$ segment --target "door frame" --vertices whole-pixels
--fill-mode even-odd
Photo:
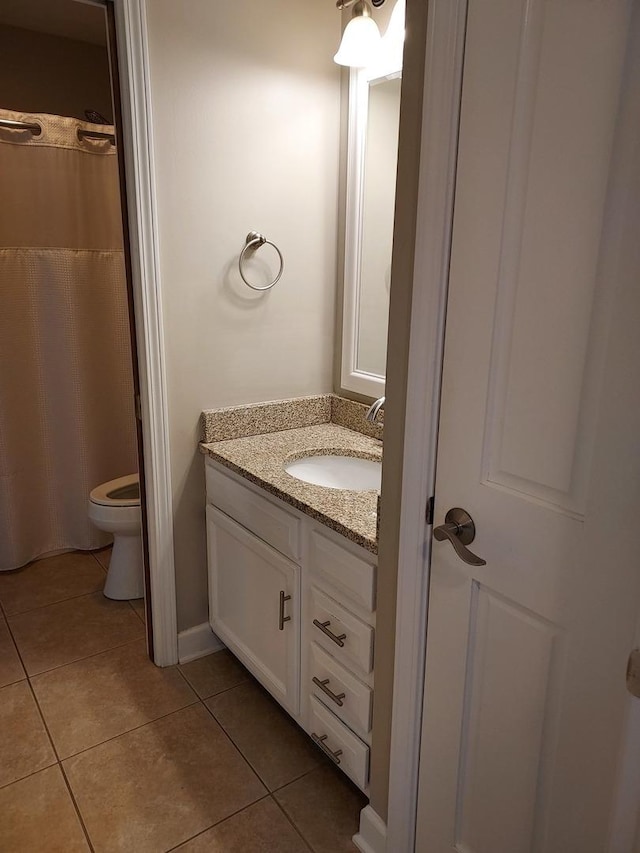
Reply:
[[[133,302],[140,389],[140,412],[142,431],[145,506],[149,556],[150,589],[153,641],[153,660],[159,667],[178,663],[178,638],[173,534],[173,504],[171,483],[170,438],[161,285],[159,270],[159,251],[148,52],[145,0],[105,0],[112,4],[115,15],[117,56],[120,80],[126,195],[131,253]]]
[[[406,397],[398,566],[391,745],[386,849],[395,853],[409,853],[414,850],[422,715],[431,538],[426,509],[429,497],[434,493],[440,393],[456,171],[459,114],[466,25],[467,0],[428,0],[418,196]]]
[[[429,577],[431,556],[431,525],[423,512],[428,496],[434,495],[440,398],[456,173],[457,148],[468,0],[428,0],[428,11],[418,197],[405,415],[396,612],[396,627],[386,850],[395,853],[411,853],[415,850],[420,752],[424,691]],[[636,796],[640,788],[640,767],[634,756],[640,747],[640,709],[630,704],[626,730],[622,738],[616,812],[613,817],[607,853],[630,853],[629,843],[640,830],[640,805]],[[640,846],[640,834],[635,837],[635,844]]]

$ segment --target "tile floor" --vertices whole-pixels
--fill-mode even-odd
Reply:
[[[110,550],[93,553],[74,553],[50,557],[0,579],[0,853],[74,853],[78,851],[145,853],[176,850],[186,853],[339,853],[356,850],[351,841],[365,798],[328,761],[228,651],[222,651],[179,667],[159,669],[146,658],[143,602],[111,602],[101,594]]]

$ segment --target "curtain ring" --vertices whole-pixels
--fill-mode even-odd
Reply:
[[[263,235],[255,231],[251,231],[247,236],[245,245],[240,254],[238,262],[238,266],[240,275],[245,284],[252,289],[258,291],[265,291],[270,289],[278,283],[284,271],[284,260],[281,252],[277,246]],[[266,244],[270,245],[274,248],[278,255],[280,262],[280,269],[275,279],[270,283],[264,286],[257,286],[248,281],[243,272],[243,265],[247,252],[256,250],[261,246]]]

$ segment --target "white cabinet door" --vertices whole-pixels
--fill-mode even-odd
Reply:
[[[211,506],[207,506],[210,623],[212,628],[273,696],[295,716],[299,711],[299,666],[300,646],[299,605],[299,568],[228,517]]]
[[[429,608],[417,847],[418,853],[605,853],[608,837],[627,697],[624,676],[640,599],[638,563],[640,292],[638,285],[637,138],[638,48],[629,42],[632,4],[528,0],[469,0],[437,469],[435,525],[442,525],[449,509],[462,506],[474,519],[478,535],[470,548],[487,561],[480,566],[463,562],[447,541],[434,541]]]

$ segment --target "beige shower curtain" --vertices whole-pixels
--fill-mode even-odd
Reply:
[[[0,128],[0,571],[16,568],[44,554],[69,549],[93,549],[110,540],[88,522],[87,497],[94,486],[137,470],[137,459],[131,360],[116,152],[108,141],[78,140],[78,127],[96,128],[71,118],[0,110],[0,118],[38,123],[43,131],[36,137],[28,131]]]

